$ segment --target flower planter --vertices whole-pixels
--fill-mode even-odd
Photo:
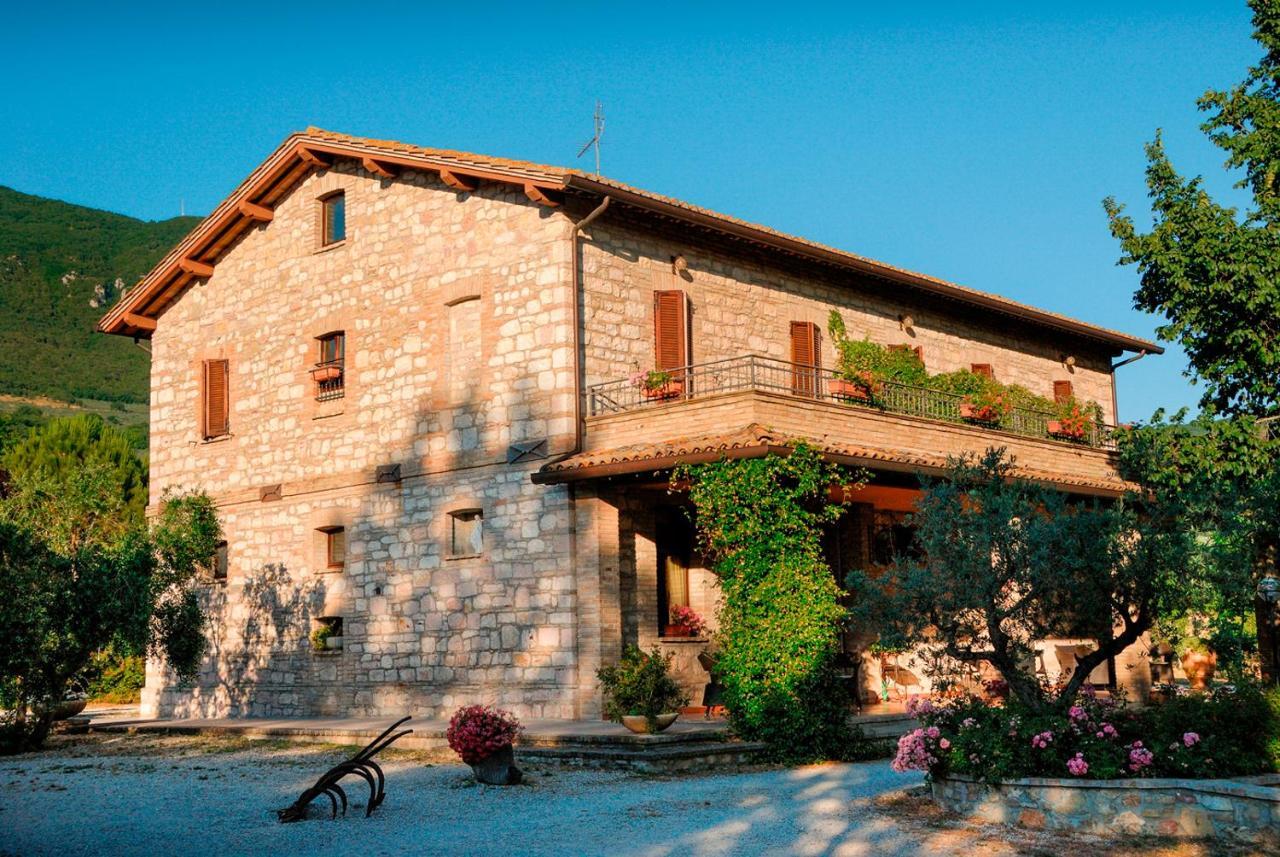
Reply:
[[[973,422],[989,425],[997,424],[1002,416],[999,410],[991,406],[981,406],[970,403],[960,403],[959,410],[961,418]]]
[[[684,382],[680,380],[671,380],[654,387],[644,386],[640,388],[645,399],[651,401],[663,401],[680,397],[684,391]]]
[[[655,728],[650,731],[648,720],[644,715],[623,715],[622,720],[623,725],[631,731],[640,734],[649,734],[663,731],[672,725],[679,718],[679,713],[674,712],[657,715],[655,719]]]
[[[1206,690],[1216,672],[1217,657],[1215,653],[1209,652],[1189,651],[1181,657],[1181,664],[1192,690],[1201,691]]]
[[[81,698],[79,699],[67,699],[55,705],[52,710],[52,719],[55,721],[61,721],[69,719],[81,713],[87,705],[87,698]]]
[[[1077,426],[1068,424],[1058,420],[1050,420],[1046,422],[1046,430],[1048,434],[1056,438],[1065,439],[1075,441],[1083,441],[1085,437],[1085,430],[1083,426]]]
[[[829,394],[834,398],[849,401],[870,401],[871,397],[870,389],[866,385],[841,378],[832,378],[828,385]]]
[[[515,764],[513,745],[506,745],[478,762],[471,765],[474,776],[479,782],[491,785],[516,785],[522,781],[522,772]]]
[[[334,365],[316,367],[311,370],[311,374],[314,381],[320,382],[333,381],[341,377],[342,373],[341,367]]]
[[[666,624],[663,629],[663,636],[668,637],[693,637],[692,629],[689,626],[681,624]]]

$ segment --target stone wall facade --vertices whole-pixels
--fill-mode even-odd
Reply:
[[[1152,835],[1182,838],[1236,838],[1280,850],[1280,774],[1241,780],[1139,779],[1099,781],[1041,778],[1029,778],[991,785],[958,776],[935,778],[931,785],[933,797],[943,808],[987,823],[1012,824],[1035,829],[1073,830],[1105,836],[1109,834]]]
[[[829,311],[841,311],[850,338],[868,337],[879,344],[919,346],[928,372],[937,373],[970,368],[973,363],[990,363],[998,381],[1020,384],[1051,399],[1055,380],[1071,381],[1077,397],[1098,401],[1108,422],[1115,422],[1110,354],[1104,346],[1088,345],[974,310],[932,303],[901,288],[890,298],[866,278],[809,273],[645,232],[603,219],[591,225],[582,260],[587,322],[584,338],[586,385],[614,381],[654,366],[653,291],[679,288],[689,296],[693,365],[755,353],[790,361],[789,322],[806,321],[817,324],[822,334],[822,366],[836,366],[836,349],[826,333]],[[682,276],[674,273],[670,260],[680,254],[689,264]],[[902,329],[898,319],[909,314],[914,322],[911,333]],[[1065,366],[1063,356],[1075,356],[1075,366]]]
[[[513,442],[545,440],[545,455],[560,455],[574,442],[569,224],[503,184],[457,194],[429,174],[403,173],[394,181],[383,181],[345,160],[332,169],[311,174],[276,206],[273,220],[248,233],[221,258],[211,279],[192,288],[162,315],[153,338],[151,459],[153,503],[170,490],[203,489],[217,501],[228,547],[228,580],[205,593],[212,613],[212,651],[194,688],[179,688],[153,664],[143,702],[148,713],[167,715],[447,714],[455,705],[477,701],[500,703],[528,717],[577,715],[575,645],[578,630],[568,489],[532,485],[530,475],[542,461],[506,463]],[[207,441],[200,435],[201,360],[230,360],[230,435]],[[345,389],[342,398],[318,403],[309,370],[317,362],[317,337],[337,329],[346,333]],[[480,509],[484,543],[481,555],[450,558],[451,510]],[[336,246],[318,246],[318,199],[339,189],[345,193],[347,238]],[[307,638],[319,617],[342,618],[343,650],[313,653]],[[344,569],[328,570],[321,527],[344,526],[348,551]],[[399,482],[378,483],[378,467],[399,464]]]

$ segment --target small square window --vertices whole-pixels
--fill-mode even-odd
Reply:
[[[345,567],[347,553],[345,528],[340,526],[322,528],[321,532],[325,535],[325,555],[326,565],[329,570],[339,570]]]
[[[450,557],[459,557],[480,555],[483,551],[483,512],[477,509],[455,511],[450,513]]]
[[[343,241],[345,237],[345,193],[339,192],[326,197],[321,200],[322,216],[322,244],[326,246]]]

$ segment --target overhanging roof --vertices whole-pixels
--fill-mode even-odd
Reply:
[[[551,205],[567,194],[592,198],[610,197],[614,204],[644,211],[792,257],[797,257],[872,276],[965,304],[1104,343],[1118,349],[1162,353],[1163,348],[1153,342],[837,249],[578,170],[352,136],[310,128],[287,138],[244,182],[167,255],[99,321],[99,330],[115,334],[149,337],[158,316],[191,281],[211,276],[218,257],[238,236],[256,224],[270,220],[273,206],[309,171],[330,166],[335,158],[359,159],[368,172],[390,179],[402,168],[436,172],[447,184],[460,190],[472,189],[479,181],[519,185],[532,200]]]
[[[819,451],[828,459],[842,464],[865,467],[873,470],[940,475],[948,471],[948,459],[942,455],[927,455],[871,446],[833,443],[822,439],[790,436],[771,430],[757,422],[723,434],[685,437],[580,453],[545,465],[531,477],[535,483],[552,484],[643,474],[663,473],[681,464],[700,464],[727,458],[756,458],[771,454],[785,454],[802,442]],[[1011,475],[1074,493],[1117,497],[1135,486],[1122,480],[1097,479],[1014,464]]]

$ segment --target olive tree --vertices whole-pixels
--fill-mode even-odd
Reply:
[[[1063,493],[1013,476],[1013,463],[1003,449],[990,449],[981,457],[952,458],[946,476],[927,482],[913,518],[920,550],[899,556],[888,568],[855,571],[848,581],[856,596],[855,612],[864,623],[908,644],[922,644],[961,664],[990,663],[1008,683],[1011,693],[1031,708],[1043,708],[1073,697],[1095,668],[1139,640],[1163,612],[1177,608],[1183,596],[1182,574],[1194,546],[1193,534],[1178,517],[1139,493],[1111,502],[1072,500]],[[1097,649],[1079,658],[1059,697],[1050,697],[1033,672],[1033,641],[1066,633],[1097,639]]]

